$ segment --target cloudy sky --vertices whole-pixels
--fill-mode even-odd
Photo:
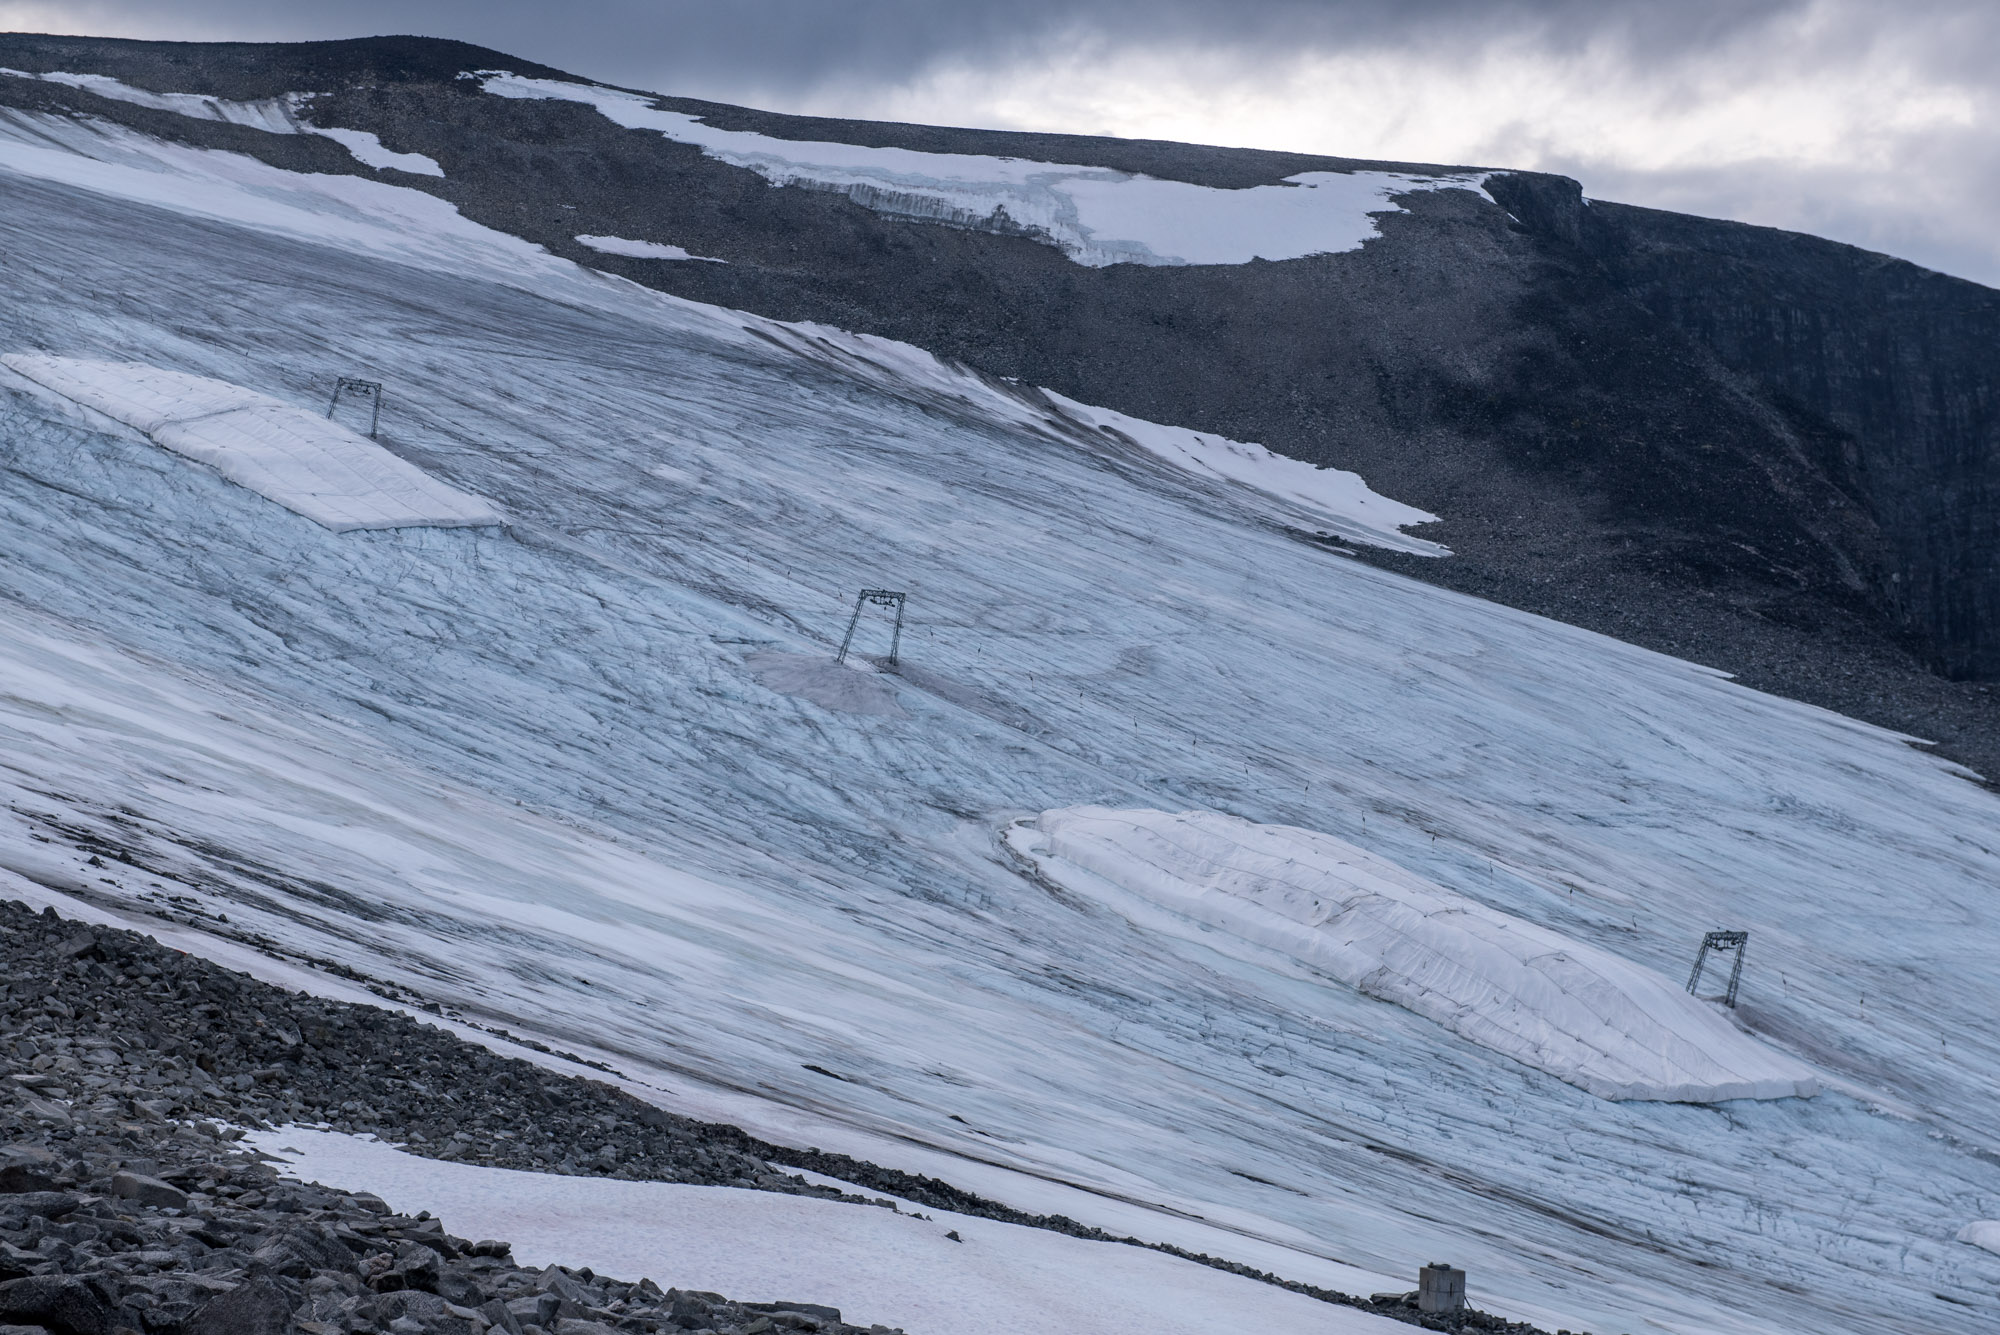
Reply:
[[[322,0],[314,5],[247,0],[0,0],[0,29],[201,40],[279,40],[407,32],[462,38],[618,84],[790,111],[967,125],[1044,129],[1294,149],[1350,156],[1546,169],[1576,176],[1598,197],[1818,232],[2000,287],[2000,0],[1008,0],[708,0]]]

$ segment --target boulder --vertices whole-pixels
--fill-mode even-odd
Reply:
[[[112,1194],[148,1208],[184,1209],[188,1202],[188,1194],[166,1182],[154,1177],[130,1171],[119,1171],[112,1176]]]
[[[266,1275],[254,1275],[232,1290],[214,1298],[193,1313],[184,1325],[182,1335],[285,1335],[290,1325],[294,1305],[290,1296],[276,1278]]]
[[[40,1274],[0,1283],[0,1321],[17,1324],[34,1324],[60,1335],[110,1335],[112,1307],[93,1285],[75,1276]]]

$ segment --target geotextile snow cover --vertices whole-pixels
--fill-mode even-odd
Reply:
[[[27,354],[0,355],[1,365],[146,434],[162,447],[209,466],[224,477],[334,531],[387,528],[492,526],[503,522],[497,511],[483,500],[441,482],[337,422],[229,383],[144,365]]]
[[[1819,1084],[1810,1069],[1741,1033],[1711,1007],[1649,969],[1454,893],[1345,841],[1309,830],[1256,823],[1210,811],[1181,812],[1078,807],[1041,813],[1038,840],[1017,826],[1013,843],[1064,887],[1088,892],[1099,879],[1200,921],[1285,953],[1362,991],[1424,1015],[1465,1037],[1608,1099],[1695,1102],[1812,1096]]]

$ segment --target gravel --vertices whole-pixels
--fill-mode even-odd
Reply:
[[[276,1335],[294,1327],[305,1335],[485,1335],[595,1335],[668,1331],[865,1330],[812,1303],[749,1304],[557,1268],[536,1272],[512,1265],[504,1242],[453,1239],[436,1219],[395,1216],[376,1198],[290,1182],[232,1143],[246,1126],[312,1125],[375,1136],[435,1159],[582,1176],[728,1186],[892,1205],[807,1181],[798,1168],[929,1207],[1158,1250],[1335,1303],[1371,1310],[1433,1331],[1544,1333],[1473,1310],[1450,1317],[1419,1314],[1412,1293],[1359,1298],[1282,1279],[1229,1261],[1105,1233],[1060,1216],[1028,1215],[935,1180],[820,1150],[772,1146],[732,1126],[677,1117],[606,1084],[497,1054],[403,1013],[288,992],[125,931],[88,926],[0,901],[0,1047],[9,1074],[0,1081],[0,1335],[12,1324],[56,1335]]]

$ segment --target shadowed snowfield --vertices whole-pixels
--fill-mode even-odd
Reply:
[[[428,477],[497,508],[510,527],[333,532],[20,375],[0,382],[0,890],[75,903],[285,980],[352,994],[299,960],[335,961],[487,1023],[607,1061],[664,1106],[943,1177],[998,1198],[1344,1287],[1441,1259],[1466,1266],[1477,1305],[1596,1332],[1989,1331],[2000,1316],[2000,1257],[1955,1237],[2000,1210],[1996,800],[1896,736],[1733,686],[1712,672],[1366,568],[1285,529],[1434,550],[1397,530],[1416,512],[1329,473],[1310,497],[1240,447],[1175,432],[1170,450],[1032,391],[964,376],[898,345],[678,303],[475,228],[433,197],[354,177],[306,177],[58,119],[0,112],[0,351],[142,363],[312,408],[341,374],[385,383],[381,445]],[[1711,927],[1752,933],[1739,1018],[1759,1043],[1816,1073],[1818,1097],[1713,1103],[1609,1102],[1286,955],[1185,921],[1169,930],[1046,882],[1001,840],[1013,820],[1080,805],[1222,814],[1327,833],[1507,917],[1678,980]],[[824,673],[859,587],[909,591],[901,675]],[[129,850],[132,862],[88,865],[83,836]],[[881,653],[887,629],[864,619],[856,648]]]

